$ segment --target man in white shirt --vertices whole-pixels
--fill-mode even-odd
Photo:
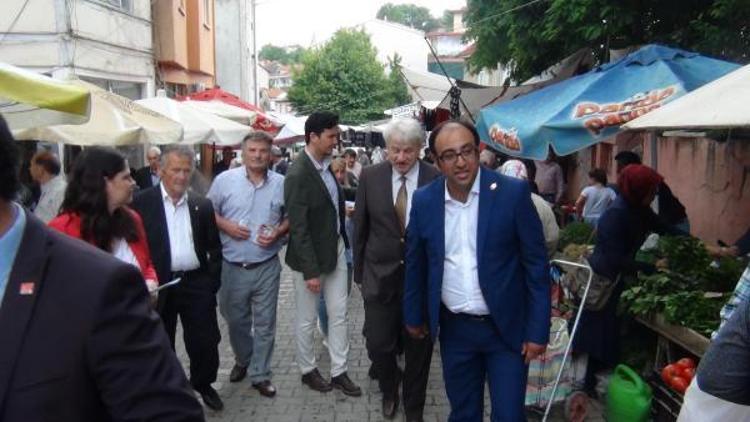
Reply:
[[[216,314],[216,293],[220,284],[221,258],[221,247],[212,204],[209,200],[188,191],[195,158],[191,148],[183,146],[171,146],[161,156],[160,183],[153,187],[139,192],[134,199],[133,206],[142,217],[146,231],[151,257],[161,284],[180,278],[179,284],[167,288],[159,293],[158,309],[173,348],[175,343],[177,319],[179,315],[183,328],[185,345],[190,361],[190,381],[194,389],[200,393],[206,406],[214,410],[223,410],[223,402],[210,384],[216,381],[219,362],[218,347],[220,336]]]
[[[34,214],[46,224],[55,217],[56,217],[62,204],[67,186],[64,176],[60,174],[61,168],[59,160],[55,155],[48,151],[40,151],[33,156],[31,160],[31,164],[29,169],[32,179],[40,185],[41,195],[34,210]]]
[[[413,338],[439,337],[446,391],[451,407],[450,421],[481,421],[483,417],[484,383],[489,382],[493,421],[524,421],[524,402],[528,363],[545,351],[548,340],[551,308],[549,275],[542,226],[531,200],[528,183],[500,175],[479,165],[479,136],[472,124],[456,121],[448,121],[436,127],[430,135],[429,145],[437,158],[436,162],[444,177],[414,193],[407,232],[406,279],[403,306],[406,329]]]
[[[439,173],[435,167],[421,162],[418,158],[425,139],[420,123],[413,119],[396,119],[387,125],[384,135],[388,152],[388,161],[365,168],[362,172],[356,198],[354,220],[354,281],[361,285],[365,308],[365,323],[366,343],[383,395],[382,410],[384,417],[390,419],[395,416],[399,403],[398,387],[400,372],[396,360],[399,344],[403,344],[405,355],[405,365],[403,389],[404,407],[407,421],[417,421],[422,419],[426,388],[433,345],[429,338],[415,339],[404,336],[401,300],[403,296],[404,276],[405,232],[412,197],[417,188],[426,185],[438,177]]]

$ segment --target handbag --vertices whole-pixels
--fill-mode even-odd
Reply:
[[[604,308],[621,280],[619,273],[615,280],[593,272],[591,283],[585,302],[583,305],[586,310],[593,311],[599,311]],[[576,268],[570,270],[566,273],[568,285],[579,300],[582,298],[588,279],[588,271]],[[576,262],[591,267],[587,257],[583,256]]]

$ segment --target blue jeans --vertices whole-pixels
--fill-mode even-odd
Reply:
[[[224,262],[222,266],[222,284],[218,294],[220,312],[228,324],[230,341],[238,365],[249,368],[250,380],[253,384],[271,379],[271,360],[274,348],[277,306],[281,268],[278,256],[257,267],[249,270]]]

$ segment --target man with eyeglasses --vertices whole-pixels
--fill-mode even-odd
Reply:
[[[451,406],[450,421],[481,421],[483,417],[484,382],[489,381],[493,421],[524,421],[524,403],[528,363],[545,351],[549,335],[551,303],[547,258],[541,222],[531,201],[528,184],[479,167],[479,135],[472,125],[458,121],[448,121],[436,127],[430,135],[429,145],[444,176],[414,193],[407,232],[406,281],[403,306],[406,328],[411,337],[439,336],[446,392]]]

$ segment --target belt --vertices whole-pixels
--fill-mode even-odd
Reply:
[[[490,314],[481,315],[465,313],[456,313],[449,310],[445,305],[441,303],[441,309],[442,313],[448,316],[468,320],[482,322],[492,322]]]
[[[187,278],[200,272],[200,268],[197,269],[184,271],[183,270],[171,272],[172,281],[173,280],[177,278],[181,278],[184,280],[183,281]]]
[[[269,258],[265,260],[258,262],[248,263],[250,262],[238,262],[224,261],[234,266],[236,266],[244,269],[247,270],[255,269],[277,257],[274,255]]]

